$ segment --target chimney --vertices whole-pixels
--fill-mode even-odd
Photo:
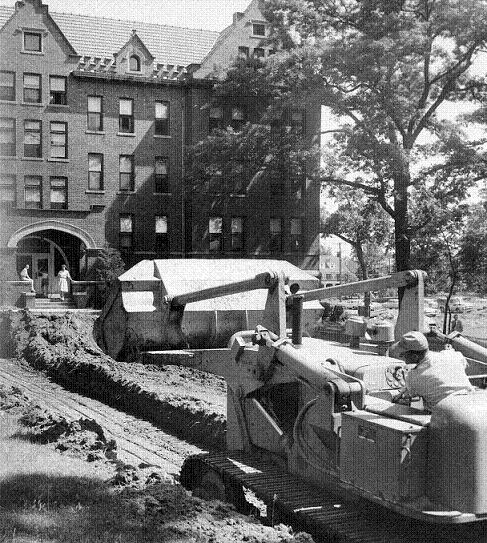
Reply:
[[[244,13],[240,12],[235,12],[233,15],[233,25],[234,25],[240,20],[241,20],[244,15]]]
[[[25,6],[24,2],[20,0],[15,2],[15,11],[17,11]]]

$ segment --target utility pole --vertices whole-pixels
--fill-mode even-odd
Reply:
[[[337,256],[338,256],[339,260],[339,274],[338,279],[341,284],[342,280],[342,255],[341,242],[339,242],[339,248]]]

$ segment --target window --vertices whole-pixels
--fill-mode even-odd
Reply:
[[[239,46],[238,49],[238,58],[247,59],[249,56],[249,47],[243,46]]]
[[[120,190],[123,191],[134,191],[134,168],[133,155],[120,155],[119,160],[119,168]]]
[[[88,156],[88,172],[89,170],[88,189],[91,190],[103,190],[104,186],[103,177],[103,154],[89,153]]]
[[[23,98],[24,102],[29,103],[41,103],[41,76],[38,74],[32,74],[24,73],[24,94]]]
[[[56,76],[50,76],[50,104],[61,105],[67,105],[66,77]]]
[[[294,133],[299,134],[303,134],[305,126],[305,116],[303,111],[298,110],[294,110],[290,112],[290,123],[291,129]]]
[[[93,131],[103,131],[103,119],[102,100],[102,96],[88,96],[87,119],[87,129]]]
[[[0,155],[5,156],[16,156],[16,123],[14,118],[0,118]]]
[[[15,175],[3,174],[0,177],[0,204],[14,206],[16,201],[16,179]]]
[[[169,185],[168,164],[168,159],[161,157],[155,157],[155,187],[154,191],[157,193],[169,193],[170,191]]]
[[[42,138],[42,126],[41,121],[35,120],[24,120],[24,157],[34,157],[38,158],[42,157],[42,146],[41,142]]]
[[[238,162],[234,164],[232,177],[231,192],[234,194],[246,194],[247,185],[246,181],[248,174],[248,172],[242,162]]]
[[[0,100],[14,101],[16,97],[15,86],[15,73],[7,71],[0,71]]]
[[[155,248],[156,253],[167,253],[169,250],[168,225],[167,216],[155,216]]]
[[[263,48],[254,48],[253,52],[253,56],[256,58],[264,58],[265,54],[265,52]]]
[[[253,23],[252,26],[252,31],[254,36],[256,36],[265,37],[266,33],[266,31],[265,24],[261,23]]]
[[[209,113],[209,132],[215,129],[224,129],[224,122],[223,107],[211,107]]]
[[[223,221],[222,217],[210,217],[209,222],[209,253],[217,253],[222,252],[223,248]]]
[[[131,214],[120,214],[119,219],[119,242],[121,250],[127,250],[133,247],[133,219]]]
[[[42,36],[40,32],[32,32],[24,31],[23,36],[23,47],[24,51],[37,52],[42,52]]]
[[[304,243],[303,242],[303,223],[302,219],[296,218],[292,218],[290,224],[290,249],[293,251],[299,251],[303,250]]]
[[[216,166],[210,166],[209,170],[208,183],[208,188],[210,193],[215,194],[219,194],[223,192],[222,173]]]
[[[67,200],[67,178],[63,177],[50,177],[50,205],[51,209],[68,209]]]
[[[231,217],[231,250],[235,252],[242,252],[244,248],[244,242],[243,231],[244,221],[242,217]]]
[[[270,235],[269,250],[274,253],[282,253],[282,243],[283,239],[282,234],[282,218],[270,218]]]
[[[231,125],[234,130],[237,131],[241,130],[246,121],[246,117],[245,110],[241,107],[232,107],[231,112]]]
[[[51,158],[68,158],[67,137],[67,123],[63,122],[50,122],[51,138],[51,143],[50,154]]]
[[[170,113],[170,106],[169,102],[165,101],[155,101],[155,135],[169,135],[169,127]]]
[[[24,180],[25,192],[25,207],[31,209],[42,209],[42,176],[25,176]]]
[[[133,103],[133,99],[120,99],[119,106],[119,132],[124,133],[133,133],[134,131]]]
[[[141,66],[140,59],[137,55],[132,55],[129,60],[129,71],[140,72]]]

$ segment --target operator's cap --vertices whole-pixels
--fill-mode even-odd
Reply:
[[[394,354],[399,356],[403,354],[408,351],[416,351],[420,352],[428,349],[429,347],[427,339],[424,334],[418,331],[412,331],[403,335],[399,341],[392,345],[390,349],[394,352]]]

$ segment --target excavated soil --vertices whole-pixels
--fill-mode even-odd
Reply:
[[[222,449],[225,443],[225,416],[226,388],[224,380],[216,376],[193,369],[177,366],[157,366],[115,361],[101,351],[93,337],[95,315],[70,313],[54,314],[34,314],[27,311],[17,311],[4,316],[2,328],[10,338],[10,347],[18,358],[22,358],[32,367],[44,371],[54,380],[69,389],[100,400],[107,404],[124,410],[139,417],[144,418],[185,440],[213,449]],[[8,339],[3,342],[8,346]]]
[[[107,440],[101,427],[94,420],[82,419],[68,422],[64,417],[49,412],[36,405],[19,388],[0,385],[0,411],[10,418],[17,417],[19,426],[24,429],[9,437],[46,445],[60,454],[93,462],[106,486],[106,491],[93,493],[91,505],[88,497],[78,504],[76,510],[70,510],[71,515],[78,513],[82,520],[85,509],[89,511],[93,507],[113,507],[125,512],[125,521],[129,521],[132,533],[143,532],[145,542],[170,541],[185,543],[216,543],[239,542],[262,543],[312,543],[312,537],[303,533],[295,534],[287,527],[281,524],[272,528],[262,525],[255,519],[238,514],[232,506],[217,501],[207,502],[191,496],[181,486],[165,480],[164,474],[148,466],[133,466],[119,461],[116,456],[117,444],[112,440]],[[38,493],[45,494],[46,488],[18,489],[18,496],[13,486],[9,495],[8,509],[14,511],[18,508],[25,517],[28,513],[25,494],[34,499]],[[140,541],[136,535],[134,539],[118,533],[115,526],[109,535],[87,537],[90,542]],[[51,522],[57,507],[62,508],[62,503],[56,503],[45,511],[35,511],[37,523],[45,529],[44,523]],[[36,534],[32,526],[25,541],[44,541],[42,533]],[[24,541],[22,529],[15,536],[15,529],[11,541]],[[66,499],[68,491],[65,487],[62,494]],[[55,495],[58,490],[53,486],[51,492]],[[46,522],[42,523],[43,512],[46,516]],[[55,527],[51,525],[51,531],[56,532]],[[61,541],[57,537],[49,541]]]

